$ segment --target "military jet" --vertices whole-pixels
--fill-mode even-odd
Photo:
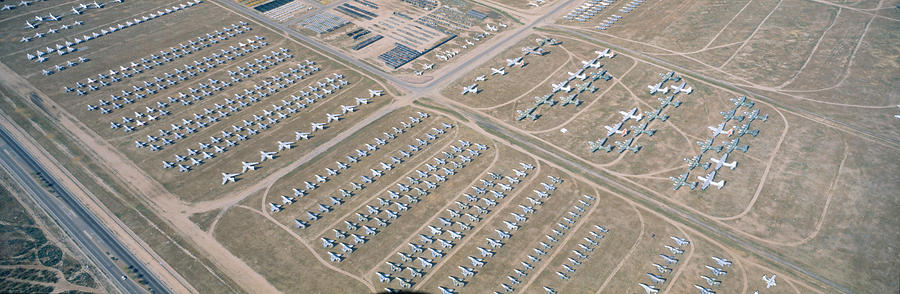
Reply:
[[[697,183],[695,182],[690,183],[686,182],[687,179],[689,175],[689,173],[685,173],[683,174],[682,174],[678,177],[670,177],[670,180],[674,181],[673,182],[673,190],[677,190],[681,187],[683,186],[687,186],[692,190],[696,187]]]
[[[699,289],[701,294],[714,294],[717,292],[712,291],[712,289],[700,286],[701,285],[694,284],[694,287],[698,289],[698,291]]]
[[[240,175],[240,173],[222,173],[222,183],[220,184],[224,185],[229,182],[235,182],[238,175]]]
[[[732,109],[728,111],[724,111],[720,113],[723,117],[724,121],[727,122],[733,119],[739,122],[743,121],[744,117],[740,115],[736,115],[736,109]]]
[[[477,83],[464,87],[461,93],[461,95],[464,95],[468,93],[476,94],[480,91],[479,90],[477,87]]]
[[[704,176],[700,176],[696,177],[700,180],[701,189],[704,190],[710,185],[716,186],[718,188],[716,189],[721,189],[725,184],[725,180],[721,180],[717,182],[713,180],[716,174],[715,170]]]
[[[705,264],[705,268],[709,269],[713,275],[714,275],[717,277],[726,275],[727,273],[726,271],[712,266],[706,265]]]
[[[651,294],[658,293],[660,290],[657,288],[643,283],[639,283],[640,286],[645,290],[646,294]]]
[[[777,286],[776,285],[776,275],[774,274],[773,273],[771,277],[766,277],[768,276],[764,274],[762,277],[762,279],[766,284],[766,289]]]
[[[748,108],[753,108],[754,104],[754,102],[753,101],[749,101],[746,96],[742,96],[730,99],[734,104],[737,107],[744,106]]]
[[[692,88],[686,86],[686,82],[682,81],[681,85],[675,86],[677,85],[671,85],[670,87],[673,91],[673,95],[679,93],[683,93],[688,94],[692,93]]]
[[[619,114],[623,116],[622,122],[626,122],[630,119],[634,119],[636,121],[640,121],[643,117],[643,115],[639,113],[638,108],[636,107],[628,111],[619,111]]]
[[[664,259],[664,261],[668,264],[677,264],[679,260],[671,256],[668,256],[664,254],[659,254],[657,255]]]
[[[727,259],[714,256],[710,257],[720,266],[730,266],[732,263],[732,261],[727,260]]]
[[[726,123],[724,122],[716,126],[709,126],[708,129],[712,131],[712,134],[713,138],[714,138],[721,134],[727,134],[725,135],[730,136],[733,134],[734,128],[732,128],[727,131],[724,130]]]
[[[679,107],[682,103],[681,101],[674,100],[674,95],[670,95],[663,98],[662,97],[658,98],[658,100],[661,104],[660,108],[664,108],[670,105],[674,107],[675,108]]]
[[[664,86],[663,85],[664,82],[659,82],[659,83],[652,85],[648,85],[650,95],[653,95],[659,92],[665,94],[667,94],[669,90],[670,89]]]
[[[618,152],[621,153],[627,150],[636,153],[643,147],[641,146],[631,146],[634,140],[634,138],[632,137],[625,141],[616,141],[614,142],[615,144],[618,148]]]
[[[761,109],[757,108],[750,112],[744,112],[744,114],[748,119],[750,121],[756,120],[760,120],[764,122],[767,120],[768,115],[759,115]]]
[[[662,276],[650,273],[647,273],[648,277],[650,277],[651,281],[655,284],[663,284],[665,283],[667,279],[663,278]]]
[[[689,241],[684,238],[682,238],[674,236],[670,236],[671,239],[680,247],[684,246],[688,246],[690,245],[690,241]]]
[[[607,137],[611,136],[614,134],[620,134],[625,137],[628,133],[628,131],[622,129],[623,122],[620,122],[612,126],[608,125],[604,126],[607,131]]]
[[[704,166],[704,169],[708,169],[711,165],[711,164],[715,162],[714,171],[718,171],[723,166],[733,170],[737,166],[737,162],[733,161],[730,163],[727,162],[728,155],[731,153],[724,153],[722,157],[720,158],[711,158],[709,163],[708,161]]]

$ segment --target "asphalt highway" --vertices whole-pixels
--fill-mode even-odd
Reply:
[[[135,267],[146,282],[152,293],[172,293],[155,277],[76,199],[50,176],[39,163],[32,158],[4,129],[0,128],[0,165],[8,171],[13,179],[21,185],[39,205],[45,211],[60,225],[102,272],[108,275],[109,280],[124,293],[144,293],[148,290],[129,277],[123,280],[121,276],[129,276],[106,253],[116,257],[124,263]],[[44,188],[37,178],[31,176],[36,172],[40,172],[47,181],[53,187],[57,194],[51,193]]]

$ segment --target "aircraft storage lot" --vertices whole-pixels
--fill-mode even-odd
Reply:
[[[562,18],[585,1],[546,1],[535,9],[524,1],[438,2],[435,11],[418,8],[432,1],[378,2],[377,14],[399,18],[392,11],[413,15],[466,13],[472,6],[492,15],[437,49],[394,71],[381,66],[382,43],[357,52],[345,49],[361,41],[347,36],[347,31],[389,27],[362,21],[308,39],[299,19],[274,24],[268,17],[232,0],[212,0],[175,9],[186,1],[115,1],[74,14],[67,10],[81,2],[37,2],[0,13],[0,21],[12,29],[0,32],[0,58],[4,89],[30,88],[10,103],[31,106],[79,142],[74,146],[39,146],[92,150],[78,161],[96,162],[117,179],[102,182],[105,189],[137,194],[136,213],[160,217],[164,234],[150,237],[202,258],[201,266],[224,286],[219,292],[357,293],[399,289],[435,293],[699,293],[881,293],[898,288],[897,176],[900,172],[897,118],[897,30],[900,17],[895,4],[870,1],[838,3],[815,1],[614,1],[585,23]],[[190,271],[162,274],[163,283],[197,283],[196,291],[212,290]],[[326,10],[346,18],[333,8],[343,4],[371,7],[361,0],[316,4],[303,18]],[[62,20],[41,20],[33,30],[21,24],[51,12]],[[69,48],[71,54],[36,53]],[[490,31],[475,44],[465,42]],[[32,115],[18,110],[3,115]]]

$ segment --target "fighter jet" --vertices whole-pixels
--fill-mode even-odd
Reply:
[[[686,240],[686,239],[674,236],[670,236],[671,239],[680,247],[684,246],[688,246],[690,245],[690,241]]]
[[[672,269],[665,266],[654,263],[652,265],[661,273],[668,273],[672,271]]]
[[[684,250],[668,245],[665,245],[665,249],[666,248],[674,255],[683,255],[684,251]]]
[[[274,203],[269,202],[270,211],[273,212],[278,212],[282,210],[283,208],[282,206]]]
[[[448,288],[442,286],[438,286],[439,290],[440,290],[441,294],[457,294],[454,289]]]
[[[767,277],[766,273],[762,276],[762,280],[766,283],[766,289],[777,286],[776,285],[776,275],[774,274],[773,273],[771,277]]]
[[[659,289],[649,285],[643,283],[639,283],[640,286],[645,290],[646,294],[652,294],[657,293],[660,291]]]
[[[340,262],[343,260],[343,256],[341,254],[332,252],[328,252],[329,257],[331,262]]]
[[[664,284],[666,281],[666,279],[659,275],[654,274],[650,273],[647,273],[651,280],[654,284]]]
[[[698,289],[698,291],[699,289],[701,294],[714,294],[717,292],[712,291],[712,289],[700,286],[701,285],[694,284],[694,287]]]
[[[726,275],[727,273],[726,271],[712,266],[706,265],[705,264],[705,268],[709,269],[712,274],[717,277]]]
[[[665,260],[667,264],[677,264],[679,260],[674,258],[675,257],[668,256],[664,254],[658,254],[658,256],[659,256]]]
[[[727,260],[727,259],[714,256],[710,257],[720,266],[730,266],[732,263],[732,261]]]

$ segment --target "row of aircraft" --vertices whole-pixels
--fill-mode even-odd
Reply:
[[[330,181],[329,177],[338,177],[372,152],[382,148],[394,141],[408,129],[412,128],[422,120],[429,117],[428,113],[418,112],[418,118],[410,117],[411,123],[401,122],[402,128],[393,127],[393,133],[384,132],[384,138],[374,137],[375,144],[363,144],[364,148],[356,149],[355,153],[347,155],[347,162],[337,161],[336,169],[325,168],[326,175],[316,174],[315,181],[305,181],[302,189],[298,187],[290,189],[295,197],[306,197],[310,191],[317,189],[320,185]],[[363,183],[350,182],[351,190],[339,189],[342,198],[354,197],[356,192],[362,190],[376,178],[381,176],[386,171],[393,169],[395,165],[402,164],[418,150],[418,146],[415,150],[405,151],[399,150],[402,158],[391,156],[391,163],[380,162],[382,170],[370,169],[372,176],[361,176]],[[318,203],[319,212],[306,211],[307,221],[295,219],[296,228],[303,229],[308,227],[311,221],[319,220],[321,213],[331,212],[327,204]],[[329,195],[330,205],[341,205],[343,200]],[[452,124],[442,123],[443,129],[434,129],[435,133],[443,133],[443,130],[453,128]],[[396,217],[396,213],[389,210],[385,212],[391,220]],[[370,217],[357,214],[359,221],[368,221]],[[377,224],[382,227],[388,224],[382,220],[376,217]],[[398,205],[398,209],[402,209],[407,206]],[[348,230],[356,230],[356,228],[351,228],[348,223]],[[336,237],[341,238],[341,234],[336,233]],[[282,195],[282,199],[289,196]],[[393,191],[388,192],[393,195]]]
[[[460,222],[453,222],[448,219],[439,218],[440,223],[427,226],[427,231],[419,235],[420,242],[407,242],[411,253],[397,252],[401,259],[401,263],[388,263],[392,272],[399,272],[405,269],[410,271],[411,278],[422,277],[424,270],[405,263],[419,263],[421,268],[431,268],[447,254],[445,250],[453,247],[455,242],[465,236],[464,231],[471,230],[473,226]],[[419,197],[423,197],[428,195],[449,177],[454,176],[455,172],[446,173],[442,176],[437,173],[437,167],[426,171],[416,170],[417,176],[409,177],[410,185],[399,182],[394,183],[398,190],[388,190],[388,199],[379,197],[364,208],[366,213],[356,212],[356,220],[361,223],[370,221],[372,217],[384,212],[389,221],[380,223],[379,226],[388,226],[391,220],[395,221],[407,211],[413,208],[419,201]],[[459,160],[464,156],[461,148],[468,148],[474,144],[463,140],[459,140],[459,145],[451,145],[450,152],[444,151]],[[390,283],[394,278],[391,274],[378,272],[379,280],[384,283]],[[439,159],[434,157],[436,165],[446,168],[451,162],[459,163],[449,159]],[[349,220],[344,220],[348,231],[359,229],[356,224]],[[411,283],[409,279],[399,279],[401,287],[408,288]],[[477,157],[478,151],[471,149],[467,149],[469,155]],[[488,146],[476,143],[477,150],[486,150]],[[429,172],[434,176],[436,182],[429,182]],[[333,229],[337,237],[344,232],[337,229]],[[419,195],[415,196],[402,193],[410,193],[415,190]],[[428,247],[427,244],[434,244],[439,242],[440,246]],[[452,225],[458,225],[460,231],[453,230]],[[396,212],[390,209],[395,206]],[[457,169],[466,167],[461,165]],[[449,240],[442,237],[449,236]],[[370,231],[365,234],[374,234]],[[460,148],[457,153],[456,148]]]
[[[22,36],[19,41],[21,43],[26,43],[30,42],[35,39],[40,39],[52,34],[60,33],[60,31],[67,30],[71,29],[76,26],[82,25],[85,23],[82,21],[75,21],[71,24],[63,24],[58,27],[54,28],[53,27],[49,28],[46,32],[35,32],[34,35],[28,36]],[[72,42],[66,41],[66,46],[70,47],[76,44]]]
[[[173,135],[175,140],[181,139],[201,128],[207,127],[248,107],[253,103],[259,102],[261,98],[268,96],[266,92],[259,92],[260,97],[251,96],[255,93],[247,87],[244,91],[250,95],[235,94],[234,99],[224,98],[222,104],[214,103],[212,109],[204,108],[202,112],[182,118],[181,124],[171,123],[171,131],[160,130],[160,136]],[[122,124],[111,122],[111,129],[121,128],[126,132],[132,132],[140,128],[147,126],[174,111],[173,107],[192,105],[195,101],[201,101],[203,96],[211,96],[212,92],[202,94],[198,96],[191,94],[189,100],[187,94],[179,92],[179,99],[171,97],[157,101],[155,105],[145,106],[145,112],[134,111],[134,118],[122,116]],[[307,108],[307,104],[315,103],[317,100],[324,99],[324,95],[316,94],[314,99],[307,93],[303,99],[292,95],[292,101],[282,99],[280,104],[272,104],[272,110],[263,110],[262,115],[252,115],[252,120],[243,119],[243,127],[247,127],[247,135],[253,135],[257,132],[268,128],[270,124],[278,123],[278,120],[287,118],[292,114]],[[104,106],[111,105],[113,109],[124,107],[114,101],[120,100],[125,104],[135,103],[135,99],[123,97],[113,97],[113,101],[105,101],[101,99],[98,106],[89,105],[88,110],[91,111],[99,109],[102,114],[106,112]],[[228,87],[231,83],[209,79],[214,91],[221,91],[223,87]],[[233,132],[238,132],[244,129],[232,125]],[[348,112],[348,107],[352,108],[354,106],[342,106],[343,112]],[[242,141],[246,139],[238,135],[238,139]],[[255,124],[258,130],[250,129]],[[203,84],[205,89],[211,87]]]
[[[238,58],[269,44],[264,41],[260,41],[251,48],[244,48],[222,49],[218,52],[214,52],[208,56],[199,57],[191,63],[184,64],[180,67],[175,67],[174,73],[164,73],[162,77],[158,76],[131,85],[130,89],[126,88],[122,93],[127,96],[128,90],[134,91],[134,95],[152,95],[169,87],[188,80],[217,67],[224,66]],[[75,82],[75,88],[63,88],[67,92],[71,92],[76,89],[75,94],[80,96],[86,93],[80,89],[86,88],[90,91],[95,91],[118,82],[135,77],[143,72],[173,61],[186,55],[202,49],[182,48],[174,48],[170,51],[161,50],[159,55],[152,54],[148,57],[119,66],[118,72],[112,68],[97,74],[97,78],[89,77],[83,82]],[[255,63],[245,62],[250,74],[272,68],[294,56],[286,49],[280,47],[279,51],[271,51],[272,56],[263,55],[263,59],[256,59]],[[236,83],[241,80],[235,76],[230,76],[232,80],[225,83]],[[197,48],[206,47],[210,45],[205,43]]]
[[[74,67],[78,65],[89,61],[90,59],[83,57],[78,57],[78,60],[70,60],[63,64],[59,64],[52,68],[44,69],[42,71],[42,75],[46,76],[54,74],[54,73],[62,71],[66,69]]]
[[[577,108],[584,102],[577,96],[585,92],[593,93],[597,91],[596,87],[592,86],[592,83],[600,79],[609,80],[613,77],[604,69],[599,69],[604,65],[598,62],[603,58],[613,58],[615,55],[608,48],[602,51],[598,50],[594,52],[599,55],[593,59],[582,61],[582,66],[575,72],[568,72],[568,78],[558,83],[551,83],[551,92],[542,96],[535,96],[535,101],[532,107],[524,110],[516,110],[516,120],[520,121],[528,118],[532,120],[537,120],[541,115],[535,112],[540,106],[545,105],[552,107],[558,104],[562,106],[572,105]],[[558,101],[552,99],[554,95],[565,91],[565,96]],[[586,73],[590,69],[597,69],[597,71],[592,73]],[[582,83],[574,85],[576,79],[582,81]],[[569,85],[571,81],[573,85]]]
[[[513,268],[515,276],[509,275],[508,278],[512,283],[512,285],[501,283],[500,287],[506,292],[513,291],[516,284],[517,279],[526,278],[529,271],[533,271],[538,263],[542,262],[542,260],[571,229],[582,216],[586,210],[595,200],[594,196],[586,195],[582,195],[583,199],[578,199],[576,204],[565,215],[561,216],[562,221],[558,222],[550,230],[552,234],[545,234],[546,240],[541,239],[538,243],[539,246],[532,249],[533,254],[529,254],[525,260],[520,261],[521,268]],[[572,255],[568,256],[564,262],[560,265],[561,270],[554,273],[565,282],[570,279],[570,275],[576,271],[578,267],[584,263],[599,244],[599,241],[605,238],[604,234],[609,232],[608,229],[598,225],[593,225],[593,229],[588,232],[588,236],[581,238],[585,242],[577,244],[578,248],[569,251]],[[549,293],[555,293],[555,289],[545,285],[543,289]],[[561,183],[561,179],[555,180],[551,178],[554,183]],[[547,190],[546,194],[553,190]]]
[[[201,34],[194,38],[187,39],[176,46],[142,57],[138,60],[120,65],[117,72],[114,67],[103,71],[97,74],[99,80],[113,77],[124,79],[130,78],[142,72],[142,69],[148,69],[152,66],[158,66],[201,50],[223,41],[252,29],[245,21],[224,26],[219,30]],[[257,36],[240,42],[202,59],[206,63],[221,58],[229,61],[260,48],[262,43],[258,42],[263,37]],[[201,59],[197,59],[190,67],[203,66],[196,63]],[[280,48],[281,53],[287,53],[286,49]],[[186,65],[185,70],[191,70]],[[81,41],[76,37],[76,42]],[[181,74],[179,71],[174,74]]]
[[[676,256],[685,254],[683,247],[690,246],[690,241],[680,237],[674,236],[670,236],[670,239],[675,242],[675,246],[667,245],[663,245],[672,255],[667,255],[663,253],[657,255],[663,259],[665,265],[658,263],[652,263],[658,272],[658,274],[651,273],[647,273],[647,276],[651,279],[651,284],[643,283],[637,283],[644,290],[646,294],[651,294],[658,293],[660,290],[659,285],[664,284],[668,279],[663,276],[673,272],[673,270],[670,266],[674,267],[678,264],[679,260]]]
[[[500,75],[502,76],[507,74],[506,68],[512,69],[517,67],[522,68],[527,65],[524,58],[530,54],[540,56],[550,52],[544,50],[544,44],[554,45],[561,44],[554,39],[546,38],[538,38],[537,41],[539,45],[535,47],[522,47],[523,55],[519,57],[511,58],[506,59],[507,63],[506,67],[501,67],[497,68],[491,67],[491,71],[490,75]],[[475,83],[468,86],[464,86],[461,95],[465,95],[469,93],[476,94],[482,91],[478,87],[478,82],[487,80],[487,75],[480,75],[475,78]]]
[[[183,4],[180,6],[172,6],[172,8],[167,8],[144,16],[140,19],[134,17],[134,21],[127,21],[114,26],[110,26],[106,28],[101,28],[97,31],[88,33],[82,36],[82,39],[74,38],[74,42],[67,41],[67,44],[75,45],[105,36],[132,26],[155,19],[158,17],[178,11],[190,7],[201,1],[197,0],[197,2],[187,2],[191,5]],[[43,62],[48,59],[42,55],[56,52],[61,55],[77,51],[78,49],[68,45],[64,50],[54,50],[50,52],[40,50],[36,51],[37,56],[32,58],[33,55],[26,53],[29,60],[34,60],[38,62]],[[26,21],[25,28],[32,29],[36,29],[41,22],[48,20],[60,21],[59,17],[55,16],[51,13],[47,18],[40,16],[35,16],[35,24],[30,21]],[[77,20],[76,23],[84,23]],[[43,37],[36,34],[35,37]]]
[[[556,275],[561,279],[567,281],[570,279],[569,275],[575,273],[578,267],[590,257],[594,250],[599,245],[599,241],[605,238],[605,234],[609,233],[609,229],[598,225],[593,225],[593,230],[588,231],[588,235],[581,239],[586,243],[578,243],[577,246],[580,247],[570,251],[573,255],[566,258],[569,263],[565,263],[561,264],[562,271],[556,271]],[[573,206],[574,211],[568,211],[568,216],[562,218],[568,225],[574,225],[584,211],[591,203],[589,199],[593,199],[593,196],[583,195],[588,202],[581,202],[581,206],[577,205]],[[541,246],[548,250],[552,248],[552,245],[541,242]],[[556,225],[565,230],[569,230],[559,223]],[[564,237],[555,232],[556,237]]]
[[[243,120],[243,126],[234,125],[229,129],[221,130],[221,137],[211,136],[210,143],[199,142],[200,149],[187,148],[187,156],[175,154],[175,162],[163,161],[163,168],[174,168],[177,164],[179,172],[188,172],[192,169],[189,167],[203,164],[205,160],[211,160],[216,157],[215,153],[224,153],[231,147],[237,146],[238,142],[247,140],[258,133],[268,129],[270,124],[276,124],[280,119],[287,118],[289,113],[293,113],[307,106],[302,103],[282,100],[282,105],[273,104],[273,111],[263,109],[263,115],[254,115],[254,121]],[[160,130],[160,138],[149,135],[146,143],[139,141],[135,142],[137,149],[146,147],[152,151],[158,151],[162,147],[151,142],[162,142],[162,145],[174,145],[174,140],[183,139],[186,134],[195,133],[196,129],[190,126],[192,121],[184,118],[182,124],[172,124],[172,131]],[[328,123],[341,119],[341,114],[329,114],[325,123],[311,122],[313,130],[324,130]],[[278,151],[289,149],[293,146],[293,142],[278,141]],[[277,152],[260,151],[261,161],[268,159],[273,159]],[[223,185],[234,180],[238,174],[223,173]],[[355,106],[341,106],[345,113],[355,111]],[[247,164],[242,164],[243,173],[252,167]],[[197,128],[207,127],[208,123],[198,124]],[[175,138],[171,139],[161,137],[171,134]],[[199,123],[203,115],[195,114]],[[282,109],[289,109],[285,112],[274,112]],[[190,166],[180,163],[190,161]],[[205,109],[206,113],[211,114],[211,110]],[[309,138],[308,134],[303,136],[297,136]],[[255,124],[258,128],[250,128]],[[216,145],[224,142],[224,146]],[[207,118],[216,118],[211,115]],[[183,129],[185,133],[178,132]],[[241,134],[244,130],[247,134]]]
[[[291,77],[281,78],[276,75],[271,77],[272,81],[267,79],[263,80],[263,84],[277,83],[283,86],[276,86],[276,91],[256,91],[249,87],[244,89],[243,94],[235,93],[233,98],[223,98],[220,103],[213,103],[213,109],[204,108],[202,113],[196,113],[181,120],[185,127],[195,122],[197,128],[202,128],[249,107],[272,93],[277,93],[279,88],[287,88],[295,84]],[[181,108],[189,107],[207,96],[211,97],[214,92],[219,92],[232,85],[228,82],[208,78],[209,84],[198,83],[199,90],[192,88],[188,88],[190,95],[179,91],[177,99],[170,96],[145,107],[146,113],[135,112],[135,119],[123,117],[123,124],[135,123],[129,127],[138,128],[149,125],[155,118],[154,112],[163,115]],[[325,81],[332,80],[329,84],[333,90],[323,90],[322,93],[299,91],[302,98],[291,94],[291,100],[282,99],[280,104],[272,104],[272,110],[264,110],[261,116],[256,114],[252,117],[256,124],[268,124],[277,123],[276,119],[283,119],[294,113],[298,112],[319,100],[325,99],[327,94],[331,94],[350,83],[341,79],[333,79],[326,77]],[[101,114],[110,113],[104,106],[111,105],[112,109],[118,109],[123,107],[118,101],[127,105],[135,102],[139,98],[128,98],[126,94],[112,97],[112,101],[99,100],[99,106],[88,105],[88,110],[92,111],[98,108]],[[250,127],[255,123],[244,121],[244,127]],[[346,108],[351,106],[342,106],[343,113],[349,112]],[[265,88],[258,84],[252,87],[259,89]],[[257,125],[261,129],[265,129],[269,125]],[[297,76],[302,79],[309,74],[305,74]],[[277,118],[265,118],[277,114]],[[283,71],[282,76],[290,76]],[[334,72],[335,76],[343,76]],[[126,128],[126,132],[133,131]]]
[[[673,184],[673,189],[677,190],[684,185],[692,190],[699,185],[703,191],[711,185],[721,189],[725,184],[725,180],[714,181],[715,177],[722,167],[726,167],[732,170],[736,168],[738,163],[734,161],[728,162],[728,158],[736,149],[746,153],[749,149],[749,145],[740,145],[741,137],[748,134],[754,137],[758,134],[759,130],[751,130],[750,125],[753,120],[767,121],[767,115],[760,115],[759,108],[753,108],[755,104],[744,96],[730,99],[734,106],[731,110],[721,113],[724,121],[718,125],[707,127],[712,133],[711,139],[697,142],[701,149],[701,153],[695,156],[683,159],[687,164],[688,171],[677,177],[669,177]],[[696,177],[701,182],[688,182],[689,172],[697,167],[701,167],[709,172],[704,176]],[[721,153],[721,156],[711,158],[705,163],[701,163],[702,155],[711,149],[717,153]],[[715,139],[720,135],[725,135],[729,137],[737,133],[737,138],[723,141],[721,145],[714,145]],[[732,127],[726,130],[726,126],[729,121],[742,122],[746,117],[748,121],[739,127]],[[745,116],[739,116],[735,114],[742,106],[753,112],[744,112]]]
[[[470,230],[497,206],[499,201],[506,197],[505,192],[515,188],[534,166],[526,163],[520,163],[524,171],[513,169],[516,173],[515,177],[505,176],[499,172],[488,172],[487,176],[479,180],[482,186],[471,186],[475,194],[463,193],[455,203],[456,207],[446,209],[447,214],[439,214],[432,225],[427,226],[427,231],[418,234],[419,242],[411,242],[407,244],[410,248],[409,252],[397,252],[401,259],[399,263],[387,262],[391,272],[401,272],[405,269],[413,269],[410,273],[410,279],[421,278],[423,272],[406,263],[418,263],[424,268],[431,268],[445,256],[442,250],[450,250],[456,245],[453,240],[460,240],[468,235],[465,232]],[[461,265],[457,266],[461,271],[462,277],[451,275],[447,276],[453,283],[451,287],[465,287],[466,279],[477,274],[476,268],[483,266],[486,262],[486,258],[492,257],[496,251],[504,246],[503,237],[497,239],[486,237],[487,245],[483,247],[477,247],[478,254],[469,256],[472,268]],[[512,213],[519,220],[527,217],[523,215]],[[439,236],[449,235],[450,239],[446,241]],[[504,221],[507,226],[516,225],[512,222]],[[443,291],[455,291],[450,288],[444,287]],[[458,227],[461,231],[454,231],[453,227]],[[505,178],[509,184],[502,183]],[[492,190],[499,186],[500,190]],[[487,196],[492,194],[493,198]]]
[[[648,129],[648,123],[637,125],[632,125],[631,129],[634,131],[635,136],[624,141],[614,141],[615,146],[606,143],[611,136],[619,134],[626,138],[629,133],[628,129],[623,128],[624,124],[632,119],[636,122],[641,121],[644,116],[639,111],[637,107],[625,111],[619,111],[619,114],[622,115],[622,120],[613,125],[607,125],[603,127],[607,130],[606,136],[600,138],[596,141],[588,141],[589,151],[594,152],[601,150],[605,150],[606,152],[610,152],[617,147],[619,154],[627,150],[636,153],[643,147],[638,145],[632,145],[636,137],[642,134],[647,134],[651,136],[656,133],[656,129]]]

